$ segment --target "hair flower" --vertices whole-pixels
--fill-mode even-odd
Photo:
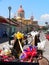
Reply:
[[[23,40],[24,34],[22,33],[18,32],[14,34],[15,38],[20,39],[22,38]]]

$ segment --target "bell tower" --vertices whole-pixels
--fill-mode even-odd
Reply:
[[[17,17],[25,18],[23,17],[25,17],[25,13],[22,7],[22,5],[20,5],[20,7],[17,12]]]

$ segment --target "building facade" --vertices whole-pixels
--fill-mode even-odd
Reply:
[[[16,14],[17,12],[17,16],[15,16],[11,19],[10,20],[7,18],[3,18],[5,17],[0,16],[0,37],[2,37],[5,31],[6,32],[8,36],[9,34],[9,30],[11,35],[12,34],[14,34],[12,33],[19,31],[26,33],[27,31],[27,33],[33,30],[33,28],[38,28],[38,21],[34,21],[34,17],[32,15],[30,19],[26,19],[25,16],[25,12],[23,8],[22,9],[22,5],[19,6],[21,7],[17,10]]]
[[[18,23],[14,24],[16,23],[11,20],[8,20],[8,19],[1,16],[0,17],[0,37],[3,37],[3,35],[6,31],[7,36],[9,36],[9,31],[12,35],[12,33],[16,32],[17,29],[20,25]]]
[[[34,28],[38,28],[38,21],[34,21],[34,17],[32,15],[30,19],[27,19],[25,18],[25,12],[24,9],[22,8],[22,5],[20,5],[19,9],[17,10],[17,16],[14,16],[14,19],[16,19],[17,21],[21,23],[21,27],[22,25],[25,25],[22,27],[22,30],[25,30],[27,28],[29,30],[31,26],[33,28],[34,27]],[[25,28],[24,27],[25,27]],[[28,27],[28,28],[27,27]]]

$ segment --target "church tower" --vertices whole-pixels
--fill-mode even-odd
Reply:
[[[17,12],[17,17],[24,18],[25,18],[25,13],[22,7],[22,5],[20,5],[20,7]]]

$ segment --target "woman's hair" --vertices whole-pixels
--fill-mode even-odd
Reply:
[[[41,50],[37,50],[37,54],[39,55],[39,54],[43,55],[43,51]]]
[[[13,55],[17,58],[19,58],[18,55],[20,51],[20,48],[19,43],[17,38],[14,43],[14,45],[12,51],[12,55]],[[20,41],[21,41],[21,40],[20,39]]]
[[[14,43],[13,49],[14,48],[15,48],[18,43],[19,45],[18,40],[17,38]]]

